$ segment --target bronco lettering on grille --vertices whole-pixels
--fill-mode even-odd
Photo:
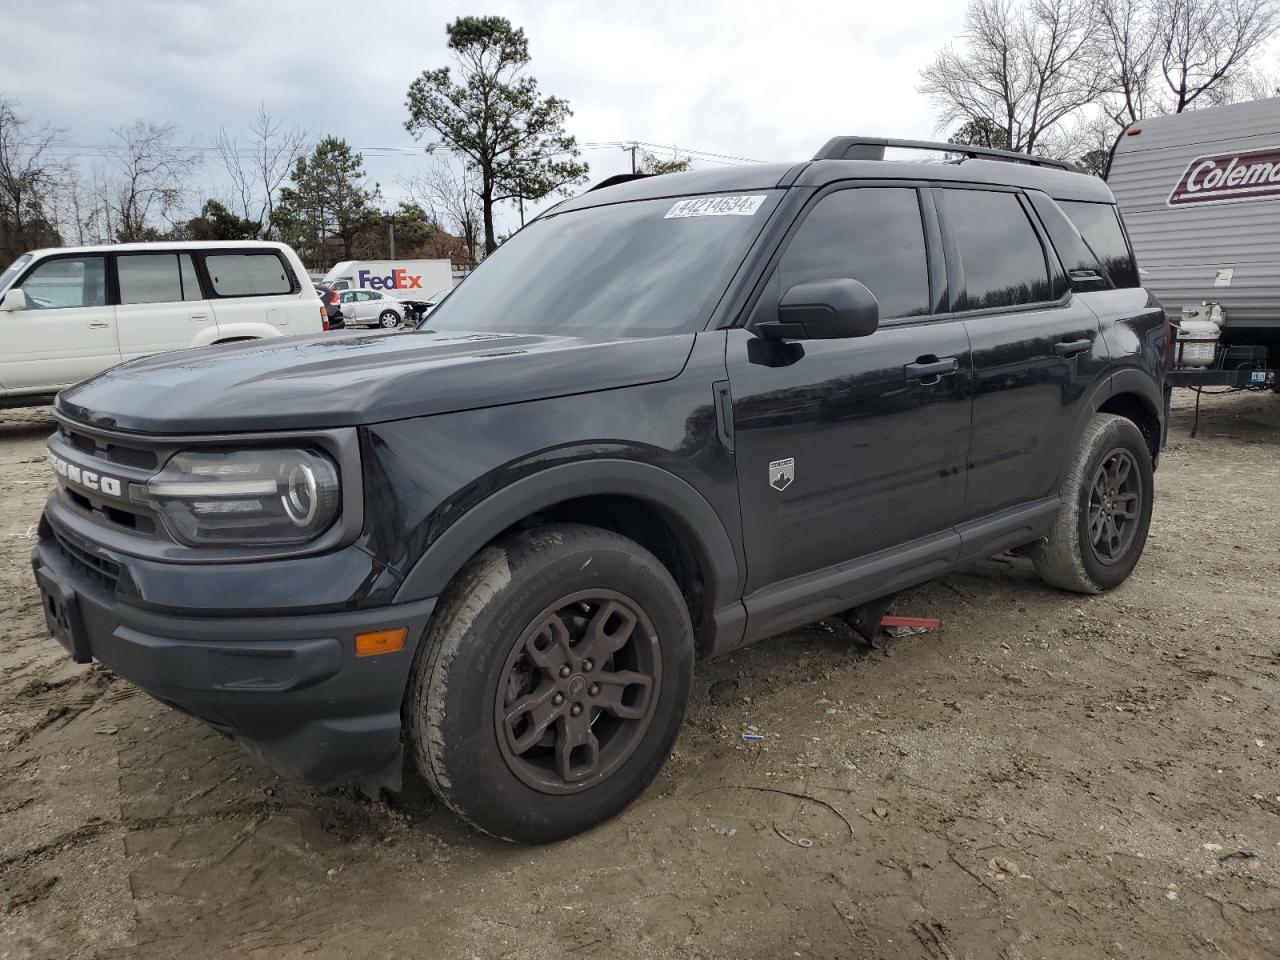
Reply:
[[[69,462],[50,451],[48,455],[48,462],[57,476],[88,490],[102,493],[112,497],[122,497],[123,481],[117,478],[104,475]]]

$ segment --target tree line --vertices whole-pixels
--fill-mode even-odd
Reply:
[[[407,89],[405,129],[424,144],[426,165],[400,183],[406,198],[388,210],[379,185],[368,178],[362,155],[342,138],[290,127],[262,106],[244,138],[221,131],[210,144],[184,140],[177,125],[140,120],[112,129],[107,143],[93,147],[95,162],[80,163],[65,131],[32,120],[16,101],[0,92],[0,260],[8,261],[34,247],[179,239],[211,240],[274,239],[292,244],[312,268],[322,269],[339,259],[413,255],[446,257],[470,266],[502,240],[495,214],[500,205],[533,203],[583,183],[589,170],[565,125],[572,113],[565,99],[542,94],[529,69],[531,60],[526,34],[504,17],[460,17],[445,28],[452,64],[425,70]],[[211,167],[223,186],[201,200],[195,180]],[[688,161],[665,161],[645,156],[656,172],[687,166]]]
[[[1091,172],[1102,174],[1112,147],[1127,126],[1148,117],[1276,95],[1278,80],[1259,69],[1259,59],[1280,22],[1275,0],[970,0],[957,46],[947,45],[921,72],[920,90],[932,101],[944,126],[954,128],[950,141],[1070,159]]]

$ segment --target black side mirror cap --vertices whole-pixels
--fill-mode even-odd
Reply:
[[[861,282],[851,279],[802,282],[791,287],[783,295],[779,303],[777,322],[756,323],[754,330],[762,338],[773,340],[838,339],[867,336],[875,332],[879,323],[878,302],[872,292]]]

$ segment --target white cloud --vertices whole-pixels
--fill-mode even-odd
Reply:
[[[420,70],[448,63],[444,25],[462,13],[498,12],[525,28],[532,44],[532,69],[543,90],[568,99],[575,113],[570,129],[583,142],[641,140],[764,160],[802,160],[832,135],[850,133],[926,138],[935,132],[932,110],[916,90],[919,68],[957,32],[963,8],[954,1],[927,0],[899,10],[880,3],[679,2],[666,0],[631,5],[578,2],[496,2],[483,9],[457,3],[341,2],[334,0],[115,0],[111,3],[89,2],[28,5],[22,12],[21,42],[8,44],[0,70],[0,90],[17,97],[34,117],[68,129],[70,143],[90,146],[104,142],[110,127],[141,118],[179,123],[185,135],[208,141],[222,124],[234,132],[246,128],[261,101],[277,116],[317,133],[340,135],[357,147],[411,146],[403,126],[405,90]],[[399,192],[395,182],[419,162],[415,155],[383,156],[366,153],[367,168],[391,197]],[[629,159],[621,150],[586,150],[594,180],[627,169]]]

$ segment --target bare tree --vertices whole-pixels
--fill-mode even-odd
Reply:
[[[67,177],[67,168],[54,154],[65,138],[63,131],[48,126],[34,127],[29,118],[19,114],[16,102],[0,94],[0,259],[5,263],[30,248],[58,244],[60,240],[56,227],[56,193]]]
[[[97,190],[108,237],[118,243],[154,239],[162,234],[162,227],[171,229],[184,201],[189,179],[201,160],[191,146],[177,143],[178,129],[173,123],[158,124],[137,119],[132,125],[111,130],[114,141],[104,151],[107,167],[98,178]]]
[[[1101,49],[1096,29],[1094,0],[1031,0],[1018,8],[1012,0],[970,0],[961,35],[965,47],[961,52],[947,46],[922,73],[921,89],[939,109],[943,126],[975,120],[986,122],[1003,131],[1012,149],[1032,153],[1042,139],[1072,115],[1094,101],[1105,87],[1099,64]]]
[[[429,213],[442,228],[462,238],[468,266],[474,266],[478,259],[477,254],[481,244],[480,236],[482,217],[480,176],[473,165],[467,162],[436,157],[428,167],[404,179],[402,185],[413,201]]]
[[[1157,111],[1158,90],[1153,89],[1160,55],[1159,4],[1164,0],[1097,0],[1096,8],[1099,34],[1104,48],[1105,79],[1107,90],[1100,100],[1103,111],[1121,128]]]
[[[301,127],[286,128],[283,121],[273,117],[261,103],[247,142],[241,142],[221,128],[214,145],[220,162],[228,175],[233,195],[230,205],[240,217],[259,223],[259,236],[265,239],[272,235],[275,209],[280,189],[288,178],[296,163],[309,149],[309,134]]]
[[[1277,8],[1272,0],[1158,0],[1157,19],[1160,68],[1172,100],[1169,112],[1181,113],[1203,97],[1208,103],[1220,98],[1213,95],[1227,84],[1234,71],[1249,64],[1277,28]]]

